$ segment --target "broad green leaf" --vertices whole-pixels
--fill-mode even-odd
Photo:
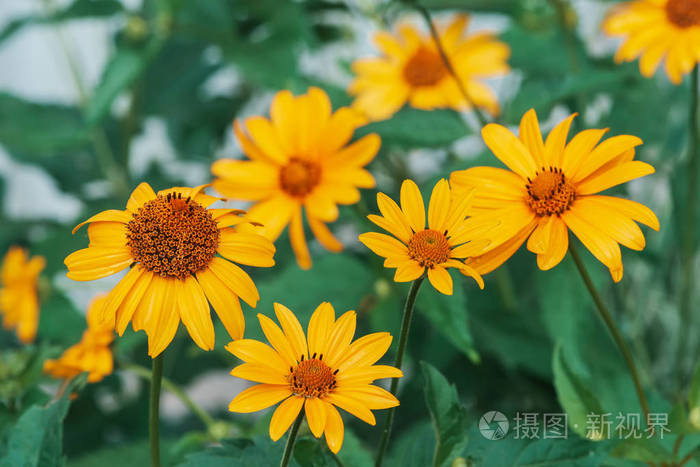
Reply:
[[[452,296],[447,296],[436,291],[429,283],[423,284],[418,296],[416,308],[430,320],[436,332],[444,334],[447,339],[473,362],[477,364],[480,360],[479,354],[475,349],[469,326],[468,305],[464,287],[476,287],[470,280],[458,273],[453,273],[454,291]],[[465,281],[470,282],[465,285]]]
[[[600,439],[607,439],[609,434],[602,425],[600,433],[588,433],[588,414],[600,414],[604,413],[598,400],[586,385],[582,378],[571,370],[565,359],[561,346],[557,345],[554,352],[553,361],[554,385],[560,405],[566,412],[568,416],[568,422],[572,430],[584,438],[590,435]]]
[[[433,431],[427,422],[420,421],[420,422],[409,426],[402,435],[397,434],[399,426],[394,425],[394,431],[390,445],[390,454],[385,465],[392,467],[424,467],[432,465],[435,452],[435,440],[433,435]]]
[[[183,467],[248,467],[252,466],[261,467],[278,467],[285,447],[283,441],[274,443],[267,437],[261,436],[253,439],[236,439],[223,441],[221,445],[211,447],[201,452],[188,455],[185,462],[179,465]],[[289,466],[298,466],[297,462],[292,460]]]
[[[325,445],[324,439],[317,439],[313,437],[304,437],[297,439],[294,448],[294,459],[303,467],[323,467],[335,465],[332,454]]]
[[[467,444],[468,439],[466,433],[468,428],[466,412],[460,400],[455,386],[449,383],[447,379],[435,368],[426,362],[421,362],[421,366],[425,383],[425,396],[437,440],[433,460],[434,467],[449,465],[462,451]]]
[[[424,111],[406,107],[387,120],[371,123],[357,130],[358,137],[370,133],[375,132],[380,135],[383,145],[394,145],[405,148],[418,147],[443,147],[450,144],[463,137],[467,136],[470,132],[463,119],[457,112],[450,110],[444,110]]]
[[[638,439],[630,438],[623,441],[612,450],[611,456],[625,459],[657,464],[658,463],[673,461],[673,455],[655,438],[648,439],[644,438]]]

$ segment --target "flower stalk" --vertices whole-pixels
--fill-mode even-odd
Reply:
[[[284,453],[280,463],[280,467],[286,467],[289,463],[291,459],[296,438],[302,421],[304,416],[304,411],[300,411],[295,421],[290,430],[285,447]]]
[[[645,422],[648,420],[650,411],[648,403],[642,387],[634,361],[630,352],[620,332],[614,322],[610,313],[596,289],[579,253],[572,238],[569,242],[569,251],[571,256],[574,261],[584,283],[595,304],[600,316],[606,325],[612,336],[625,361],[634,383],[635,388],[644,416]]]
[[[152,360],[152,369],[149,414],[149,437],[150,445],[151,467],[160,467],[159,426],[159,414],[160,396],[163,368],[163,352]]]
[[[393,367],[401,369],[404,354],[406,349],[409,331],[415,306],[415,302],[421,285],[424,280],[425,274],[412,282],[405,304],[403,315],[396,358]],[[388,444],[391,432],[394,417],[395,407],[391,407],[388,411],[385,421],[375,463],[375,467],[380,467],[382,463]],[[396,396],[398,385],[398,378],[393,378],[391,382],[390,391],[392,395]]]

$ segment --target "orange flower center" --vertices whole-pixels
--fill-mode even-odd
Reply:
[[[309,398],[316,397],[320,397],[326,394],[330,391],[335,388],[336,384],[335,376],[339,370],[333,371],[326,363],[322,361],[322,354],[317,359],[315,353],[312,358],[305,361],[302,355],[301,362],[294,368],[290,368],[290,374],[289,378],[292,392],[297,395]]]
[[[143,205],[127,225],[127,245],[135,261],[146,269],[163,277],[172,277],[184,279],[207,267],[216,254],[219,241],[219,230],[216,222],[203,206],[189,198],[183,199],[181,194],[170,193],[166,196],[161,195]]]
[[[668,20],[679,27],[684,28],[700,25],[700,0],[668,0],[666,7],[666,11]]]
[[[308,195],[320,182],[321,174],[321,167],[316,163],[296,158],[291,158],[288,164],[280,170],[280,185],[285,192],[292,196],[301,197]]]
[[[418,87],[436,85],[448,73],[445,67],[441,57],[438,53],[421,46],[406,63],[403,70],[403,74],[406,81],[413,86]]]
[[[408,246],[408,252],[410,257],[422,266],[431,268],[436,264],[441,264],[449,260],[451,248],[445,234],[431,229],[426,229],[415,233],[409,241]]]
[[[537,171],[534,180],[528,179],[527,190],[529,195],[527,202],[533,211],[539,216],[544,216],[559,215],[568,210],[575,199],[576,194],[575,188],[566,178],[561,169],[554,167],[547,169],[543,167],[541,171]]]

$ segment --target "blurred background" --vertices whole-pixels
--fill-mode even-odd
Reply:
[[[48,260],[40,282],[41,312],[38,342],[27,351],[7,331],[0,331],[0,354],[31,352],[25,381],[0,383],[3,391],[23,391],[39,381],[44,394],[57,386],[31,365],[80,340],[87,304],[97,293],[111,289],[121,275],[81,284],[65,278],[64,257],[88,244],[85,230],[71,236],[72,227],[100,210],[122,208],[132,188],[146,180],[157,190],[177,185],[194,186],[211,181],[209,168],[214,159],[243,157],[230,127],[234,118],[267,114],[273,92],[285,88],[301,94],[312,84],[326,89],[336,107],[352,102],[344,90],[352,78],[350,64],[354,58],[377,55],[370,34],[401,19],[425,26],[409,5],[390,1],[262,0],[2,0],[0,8],[0,254],[17,243]],[[687,132],[688,83],[675,88],[660,73],[654,80],[640,77],[636,63],[620,66],[611,61],[618,41],[603,37],[599,24],[614,1],[581,0],[423,0],[437,21],[447,21],[455,11],[473,14],[468,31],[492,30],[511,46],[511,74],[488,82],[502,104],[501,123],[516,128],[524,111],[534,106],[546,131],[570,113],[579,111],[578,127],[611,127],[610,134],[634,134],[646,141],[637,157],[656,166],[657,174],[628,184],[618,193],[652,207],[662,222],[661,232],[645,231],[648,247],[641,253],[624,250],[625,279],[614,288],[607,271],[586,252],[587,263],[635,354],[654,407],[670,413],[687,389],[698,346],[697,313],[681,317],[678,310],[679,276],[678,224],[685,191],[682,173]],[[391,465],[428,465],[433,444],[418,361],[425,360],[437,367],[455,387],[471,418],[465,428],[474,432],[479,415],[492,408],[513,417],[518,412],[563,412],[551,362],[565,354],[568,366],[610,412],[640,412],[621,359],[597,317],[569,259],[547,274],[537,270],[533,254],[521,250],[508,264],[508,275],[489,275],[484,293],[460,278],[453,297],[443,297],[427,286],[421,291],[401,391]],[[356,308],[360,317],[357,334],[385,330],[397,335],[406,287],[391,282],[391,273],[357,241],[357,234],[371,229],[363,217],[376,209],[375,190],[364,190],[360,205],[341,208],[341,218],[331,227],[347,247],[342,254],[331,254],[312,242],[313,270],[298,269],[285,234],[277,243],[276,268],[252,272],[263,298],[255,311],[246,306],[246,337],[261,337],[255,313],[272,314],[272,301],[281,302],[300,314],[303,325],[320,301],[330,300],[338,312]],[[377,131],[383,139],[382,150],[370,167],[381,190],[395,198],[401,179],[411,177],[428,193],[436,179],[474,165],[497,165],[481,140],[475,116],[446,110],[427,112],[404,110],[388,121],[371,124],[361,132]],[[148,382],[131,372],[118,370],[99,384],[89,385],[72,405],[64,427],[64,449],[70,466],[107,465],[141,459],[146,450]],[[265,434],[272,410],[253,415],[229,414],[225,407],[247,383],[227,375],[237,360],[223,349],[229,338],[217,319],[216,350],[205,354],[181,333],[165,354],[165,374],[222,424],[225,435]],[[166,456],[172,464],[211,441],[211,435],[176,396],[164,390],[162,411]],[[129,332],[116,341],[115,360],[150,366],[143,333]],[[363,454],[374,447],[377,431],[348,416],[345,450]],[[474,447],[487,460],[495,445]],[[596,447],[596,455],[607,456],[609,448]]]

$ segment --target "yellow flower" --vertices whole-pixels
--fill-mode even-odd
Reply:
[[[428,228],[425,224],[425,209],[422,196],[416,184],[410,180],[405,180],[402,184],[400,194],[401,207],[381,191],[377,196],[377,204],[383,216],[373,215],[367,216],[371,221],[394,236],[373,232],[361,234],[358,239],[374,252],[385,258],[384,267],[396,268],[394,280],[398,282],[412,281],[422,276],[427,267],[428,279],[437,291],[450,296],[453,292],[453,280],[445,268],[457,268],[466,275],[473,277],[482,289],[484,285],[481,275],[461,261],[463,259],[483,251],[488,242],[471,242],[473,234],[485,230],[482,226],[468,226],[465,219],[471,202],[471,196],[455,196],[446,180],[442,179],[435,186],[432,192],[428,210]]]
[[[311,431],[318,439],[325,432],[326,441],[331,451],[337,453],[343,444],[344,426],[336,406],[372,425],[376,423],[372,410],[383,409],[398,406],[399,402],[391,393],[370,383],[378,379],[402,377],[400,369],[384,365],[374,365],[385,353],[393,340],[389,333],[383,332],[369,334],[352,342],[356,326],[356,313],[349,310],[336,320],[332,305],[324,301],[313,313],[308,326],[307,339],[299,322],[293,313],[283,305],[275,303],[274,307],[281,329],[268,317],[258,314],[261,326],[272,347],[258,341],[246,339],[231,342],[226,349],[245,362],[232,370],[232,375],[259,383],[237,395],[229,405],[229,411],[246,413],[258,411],[282,401],[273,414],[269,429],[270,436],[275,442],[284,434],[303,408]]]
[[[568,227],[600,262],[608,267],[614,280],[619,281],[624,275],[619,244],[635,250],[642,250],[645,245],[644,235],[635,220],[658,231],[659,221],[650,209],[634,201],[596,194],[602,191],[654,172],[652,165],[634,160],[635,148],[643,142],[635,136],[624,135],[614,136],[598,144],[608,129],[591,129],[580,132],[567,144],[567,135],[575,114],[558,124],[543,142],[535,110],[530,110],[522,118],[518,138],[502,125],[490,124],[482,129],[483,140],[492,151],[510,170],[488,167],[477,167],[452,173],[451,182],[455,188],[476,189],[469,222],[486,223],[490,220],[501,223],[494,231],[489,232],[491,243],[483,255],[468,259],[467,263],[483,274],[494,270],[512,255],[529,238],[526,248],[537,255],[539,269],[547,270],[555,266],[563,259],[568,247]]]
[[[428,34],[422,34],[415,27],[404,23],[398,29],[398,35],[382,32],[375,33],[374,42],[382,53],[381,57],[359,59],[354,62],[352,67],[357,76],[349,88],[349,93],[357,96],[353,106],[364,113],[372,120],[388,119],[408,101],[412,107],[428,110],[439,108],[467,109],[469,105],[455,80],[446,67],[432,37]],[[462,37],[469,17],[457,14],[447,27],[439,28],[441,44],[457,75],[464,86],[472,104],[486,109],[495,116],[499,111],[498,100],[481,79],[505,74],[510,70],[507,61],[511,51],[507,45],[495,39],[492,34],[484,32]]]
[[[112,323],[102,320],[102,310],[107,297],[103,295],[96,298],[89,305],[86,318],[88,327],[84,332],[81,341],[69,348],[57,359],[46,360],[44,364],[44,372],[55,378],[64,379],[70,379],[84,372],[88,372],[88,382],[95,382],[101,381],[106,376],[113,372],[113,358],[110,346],[114,339],[113,327]]]
[[[239,232],[237,227],[246,221],[241,210],[208,208],[219,199],[203,193],[204,185],[195,188],[177,187],[155,193],[147,183],[142,183],[132,193],[125,210],[109,210],[99,213],[77,226],[73,232],[88,223],[89,247],[73,253],[65,259],[69,278],[80,281],[88,281],[108,276],[128,268],[128,272],[108,295],[103,308],[104,316],[122,336],[130,320],[135,331],[144,330],[148,336],[149,356],[156,357],[172,342],[181,319],[196,345],[210,351],[214,345],[214,329],[210,314],[209,301],[233,339],[243,338],[244,322],[239,297],[254,308],[259,300],[258,290],[249,275],[231,261],[250,266],[269,267],[273,265],[274,245],[259,234]]]
[[[37,292],[37,286],[38,276],[45,266],[45,259],[40,256],[35,256],[30,259],[26,250],[19,247],[11,247],[4,259],[0,273],[0,280],[2,284],[0,290],[0,312],[3,316],[3,327],[9,330],[14,328],[20,341],[27,344],[34,340],[37,332],[39,317],[39,306]]]
[[[680,84],[683,75],[689,73],[700,59],[700,0],[639,0],[620,4],[614,8],[603,24],[604,31],[609,35],[626,37],[615,56],[616,62],[632,61],[641,56],[639,65],[641,73],[647,77],[653,76],[661,61],[665,58],[665,70],[670,80],[675,84]]]
[[[364,123],[364,119],[350,108],[341,108],[332,114],[329,98],[323,90],[311,87],[307,94],[295,97],[287,90],[276,93],[272,103],[270,120],[260,116],[249,118],[241,124],[234,121],[234,130],[244,152],[250,160],[241,161],[227,159],[219,160],[212,165],[212,172],[217,177],[213,184],[216,190],[228,197],[256,202],[249,212],[249,218],[262,224],[262,233],[274,242],[288,224],[291,243],[300,267],[307,269],[311,267],[311,259],[305,239],[302,212],[305,207],[307,220],[313,234],[326,249],[335,252],[342,250],[342,245],[331,233],[325,224],[338,219],[337,204],[348,205],[358,202],[360,198],[359,188],[372,188],[376,184],[373,176],[363,167],[373,159],[381,145],[377,134],[370,134],[347,146],[355,129]]]

